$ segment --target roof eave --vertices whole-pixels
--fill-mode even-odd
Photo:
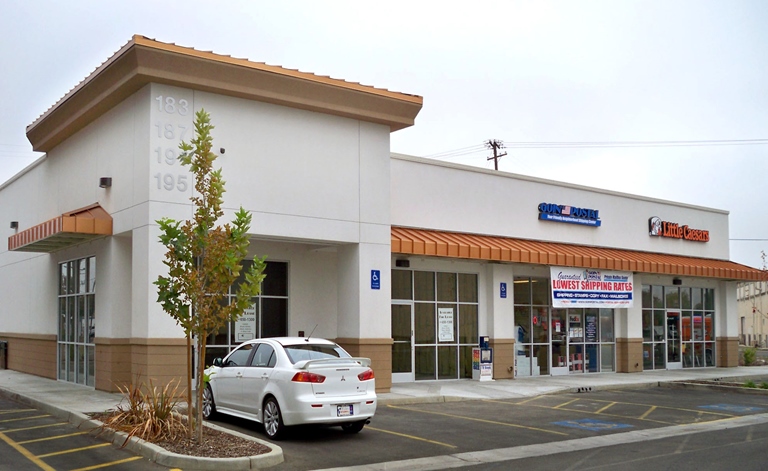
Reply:
[[[413,125],[423,103],[422,97],[394,92],[314,75],[156,42],[139,37],[131,41],[27,128],[27,136],[35,151],[46,152],[89,124],[148,83],[159,83],[345,117],[389,126],[394,131]]]

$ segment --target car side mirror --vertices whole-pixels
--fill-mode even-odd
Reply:
[[[213,360],[213,366],[219,367],[223,367],[222,366],[223,363],[222,358],[218,357]]]

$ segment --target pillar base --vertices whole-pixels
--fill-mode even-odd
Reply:
[[[371,359],[371,365],[375,375],[376,387],[376,393],[382,393],[390,392],[392,384],[392,348],[393,340],[390,338],[383,339],[377,338],[361,339],[353,338],[337,338],[335,341],[354,357],[363,357]]]
[[[630,373],[643,371],[643,338],[616,338],[616,371],[620,373]]]
[[[716,344],[717,354],[716,367],[737,367],[739,360],[739,337],[716,337]]]

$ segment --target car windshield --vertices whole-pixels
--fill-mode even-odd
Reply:
[[[290,361],[294,364],[300,361],[340,358],[350,358],[349,354],[337,345],[300,344],[296,345],[288,345],[284,347]]]

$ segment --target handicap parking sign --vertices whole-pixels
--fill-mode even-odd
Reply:
[[[551,424],[556,425],[593,431],[608,431],[632,427],[632,425],[627,424],[610,422],[591,419],[581,419],[575,420],[554,422]]]

